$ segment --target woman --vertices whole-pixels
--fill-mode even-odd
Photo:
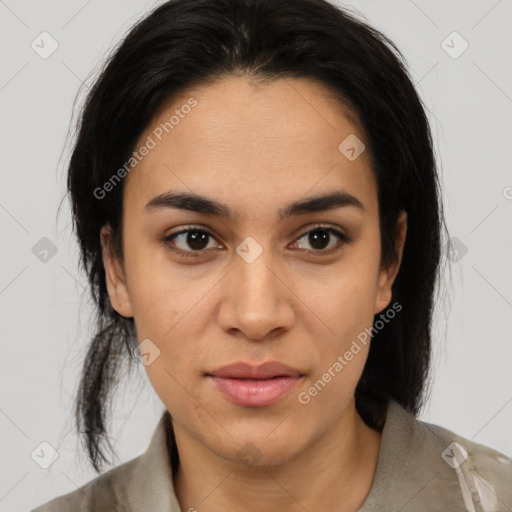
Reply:
[[[434,295],[441,268],[441,232],[445,227],[431,135],[423,107],[399,51],[384,35],[324,0],[170,0],[137,24],[114,53],[87,97],[69,167],[68,185],[83,266],[88,275],[98,314],[97,334],[90,343],[76,404],[77,427],[85,433],[90,461],[98,473],[105,460],[106,406],[121,360],[140,361],[165,409],[146,453],[97,477],[83,487],[37,508],[36,512],[74,510],[243,511],[511,510],[512,461],[502,454],[418,419],[429,373]]]

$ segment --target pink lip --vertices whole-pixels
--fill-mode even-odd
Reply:
[[[263,407],[267,405],[271,405],[276,402],[291,390],[300,379],[302,377],[275,377],[271,379],[231,379],[224,377],[219,377],[211,376],[211,378],[219,390],[227,399],[236,404],[248,407]]]
[[[212,375],[216,377],[225,377],[235,379],[269,379],[273,377],[280,377],[284,375],[290,377],[298,377],[302,374],[298,371],[278,361],[270,361],[256,366],[239,360],[239,362],[226,365],[216,370],[209,372],[208,375]]]
[[[256,366],[241,362],[228,365],[207,374],[215,384],[217,388],[228,400],[239,405],[251,407],[261,407],[271,405],[285,396],[297,383],[304,376],[300,372],[278,362],[273,361]]]

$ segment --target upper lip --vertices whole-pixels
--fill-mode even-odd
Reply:
[[[256,366],[249,363],[241,362],[236,362],[222,367],[216,370],[209,372],[207,375],[228,378],[237,378],[241,379],[245,378],[254,379],[266,379],[274,377],[282,376],[301,377],[302,373],[284,364],[277,361],[271,361]]]

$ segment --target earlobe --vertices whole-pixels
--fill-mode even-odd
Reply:
[[[133,313],[125,277],[124,272],[118,258],[116,258],[112,249],[112,230],[110,225],[106,225],[101,228],[100,234],[100,238],[102,249],[102,258],[105,271],[106,285],[112,307],[116,311],[121,315],[128,318],[133,317]]]
[[[387,267],[381,269],[379,276],[379,286],[377,292],[377,297],[375,305],[375,314],[376,314],[384,310],[389,304],[392,298],[392,286],[400,267],[402,259],[403,251],[405,244],[407,228],[407,214],[403,209],[398,216],[395,234],[395,249],[397,257],[395,261]]]

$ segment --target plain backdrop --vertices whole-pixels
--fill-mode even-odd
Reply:
[[[72,405],[85,348],[91,333],[91,307],[84,275],[77,270],[78,251],[70,225],[69,202],[65,199],[59,217],[56,212],[65,194],[66,141],[75,98],[83,80],[87,85],[111,48],[144,13],[157,4],[142,0],[90,0],[56,1],[0,0],[0,141],[1,145],[0,184],[0,334],[3,342],[0,363],[0,511],[23,511],[75,489],[96,476],[87,463],[73,428]],[[512,75],[511,0],[461,0],[457,1],[367,0],[343,3],[391,38],[407,57],[411,74],[429,111],[441,171],[448,228],[455,248],[451,285],[446,275],[445,300],[439,301],[434,328],[435,344],[430,402],[419,417],[512,456],[512,151]],[[143,374],[124,382],[116,398],[111,441],[119,454],[114,466],[143,452],[164,408]],[[31,454],[41,448],[47,442],[58,451],[58,459],[46,470],[36,464]],[[33,48],[41,36],[59,47],[45,59]],[[57,251],[45,263],[37,255],[38,243]]]

